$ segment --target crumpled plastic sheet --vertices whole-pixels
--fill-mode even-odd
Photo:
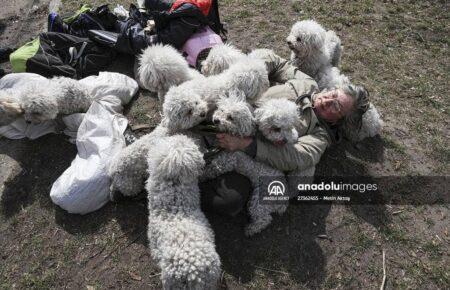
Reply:
[[[115,97],[107,96],[99,100],[94,102],[84,117],[79,127],[76,143],[78,152],[70,167],[54,182],[50,192],[50,196],[53,202],[70,213],[77,214],[85,214],[97,210],[107,203],[109,199],[110,178],[106,172],[112,157],[125,147],[125,140],[123,135],[128,123],[127,119],[120,113],[121,109],[120,101]]]

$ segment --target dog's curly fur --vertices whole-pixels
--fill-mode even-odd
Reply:
[[[362,126],[358,134],[359,135],[358,140],[362,140],[368,137],[373,137],[379,134],[380,134],[382,128],[384,124],[383,120],[382,120],[380,115],[375,106],[371,103],[370,102],[369,109],[363,114],[362,119]]]
[[[255,134],[255,123],[253,113],[253,108],[246,102],[242,92],[231,92],[227,98],[220,99],[217,104],[217,108],[214,112],[212,118],[212,122],[217,126],[219,131],[242,137],[247,136],[251,136]]]
[[[0,90],[0,126],[8,125],[16,120],[22,116],[24,111],[21,106],[21,95],[13,89],[7,89],[3,90]]]
[[[322,73],[320,77],[317,81],[319,89],[326,89],[344,87],[342,86],[350,85],[351,83],[349,79],[346,75],[342,74],[339,68],[335,67],[329,67]]]
[[[291,60],[301,71],[314,78],[318,83],[320,89],[334,87],[343,83],[348,82],[348,78],[340,72],[338,68],[342,51],[341,41],[337,35],[331,30],[327,31],[318,23],[313,20],[297,21],[292,27],[290,32],[286,40],[291,52]]]
[[[18,89],[8,89],[0,95],[0,119],[0,123],[5,125],[22,116],[28,123],[37,124],[46,121],[55,119],[59,115],[65,115],[87,111],[94,100],[90,95],[86,87],[76,80],[65,77],[57,77],[50,80],[47,87],[39,86],[33,83],[27,87]]]
[[[109,175],[111,179],[110,193],[110,197],[113,201],[118,191],[125,196],[136,196],[144,189],[144,182],[147,177],[147,166],[145,157],[150,149],[153,145],[154,140],[159,138],[177,133],[183,133],[188,134],[187,130],[197,125],[206,119],[207,103],[198,95],[192,92],[186,91],[179,87],[173,87],[167,92],[163,106],[163,118],[161,124],[150,133],[142,137],[132,144],[122,150],[113,158],[109,168]]]
[[[201,173],[204,166],[203,156],[195,142],[182,135],[176,135],[171,137],[166,137],[156,140],[147,156],[149,177],[145,185],[148,195],[148,206],[149,212],[148,235],[149,245],[152,256],[157,262],[162,271],[161,278],[164,289],[216,289],[221,271],[221,262],[215,248],[214,234],[209,223],[200,208],[200,194],[198,184],[198,177]]]
[[[265,139],[279,146],[291,146],[298,142],[299,135],[298,130],[305,131],[300,129],[301,124],[298,111],[297,106],[294,102],[284,99],[270,99],[263,102],[258,109],[255,110],[255,117],[258,130]],[[288,191],[291,197],[294,197],[297,192],[297,185],[301,183],[312,183],[315,170],[314,166],[301,171],[297,170],[288,173],[287,176]]]
[[[253,102],[261,96],[269,87],[268,74],[264,63],[260,60],[253,59],[246,57],[244,57],[237,62],[231,65],[230,68],[217,75],[191,80],[184,83],[179,86],[185,90],[195,92],[202,96],[208,103],[210,113],[215,109],[217,101],[228,94],[229,91],[236,90],[243,92],[245,97],[248,102]]]
[[[299,114],[297,106],[294,102],[284,99],[271,99],[262,103],[255,111],[255,118],[258,129],[266,139],[276,144],[283,144],[296,142],[299,136],[296,127],[299,121]]]
[[[305,20],[296,22],[293,26],[286,40],[291,51],[291,60],[305,73],[315,78],[322,68],[328,66],[338,66],[340,60],[341,48],[340,40],[333,31],[326,31],[320,24],[313,20]]]
[[[213,47],[210,51],[207,57],[201,64],[201,72],[206,76],[216,75],[226,70],[233,64],[237,62],[246,55],[234,46],[230,44],[221,44]]]
[[[250,222],[245,229],[245,235],[251,236],[260,232],[268,226],[272,220],[272,213],[282,214],[286,211],[288,204],[261,204],[260,199],[260,193],[267,190],[272,177],[286,185],[286,180],[282,172],[263,163],[256,161],[245,153],[238,151],[233,152],[223,152],[217,155],[206,167],[202,176],[202,180],[215,178],[227,172],[234,171],[245,176],[250,179],[253,187],[253,191],[248,204],[248,210],[250,217]],[[271,178],[259,178],[262,176],[267,176]]]
[[[259,200],[261,191],[266,189],[269,181],[259,178],[263,176],[277,177],[278,180],[285,181],[284,174],[280,171],[257,161],[242,152],[222,152],[216,156],[206,168],[202,176],[202,180],[215,178],[222,174],[232,171],[234,171],[249,178],[253,186],[253,191],[248,206],[248,211],[252,221],[246,227],[245,231],[246,235],[250,236],[259,232],[269,225],[272,219],[271,214],[275,212],[282,214],[286,209],[288,204],[261,204]],[[234,100],[235,96],[228,99],[223,99],[218,102],[218,107],[213,116],[213,120],[219,120],[219,130],[237,136],[250,136],[254,134],[255,130],[255,122],[247,103],[245,101]],[[231,115],[232,119],[228,119]]]
[[[170,87],[179,85],[184,82],[195,78],[199,78],[203,77],[200,73],[195,70],[190,68],[186,60],[176,49],[169,45],[156,44],[146,48],[138,58],[139,65],[138,65],[136,78],[141,86],[150,91],[158,94],[158,98],[162,103],[164,100],[164,96]]]

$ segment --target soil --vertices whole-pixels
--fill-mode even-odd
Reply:
[[[292,24],[299,20],[312,18],[338,33],[344,46],[341,68],[355,83],[363,83],[371,93],[371,98],[383,117],[385,125],[381,136],[368,139],[356,145],[344,143],[328,149],[318,165],[316,175],[389,176],[449,176],[449,74],[450,62],[448,57],[449,31],[449,1],[322,1],[220,0],[222,20],[227,23],[230,42],[246,52],[255,48],[271,48],[286,59],[290,53],[284,41]],[[293,204],[283,216],[277,217],[268,229],[252,238],[246,238],[242,232],[247,219],[244,213],[232,219],[211,214],[207,215],[215,231],[217,249],[223,264],[222,289],[355,289],[379,288],[383,277],[383,250],[386,256],[387,289],[449,289],[449,203],[415,204],[410,202],[378,205]],[[59,135],[48,135],[35,140],[0,140],[0,288],[47,288],[91,289],[118,288],[161,289],[159,269],[152,259],[147,245],[146,228],[147,217],[145,200],[128,200],[109,204],[94,213],[82,216],[68,214],[53,204],[48,195],[52,184],[70,164],[76,154],[76,147]],[[14,0],[3,3],[0,13],[0,46],[18,46],[28,41],[45,28],[48,0]],[[125,112],[132,125],[142,124],[157,125],[160,107],[155,95],[141,91]],[[109,68],[132,76],[133,58],[122,56]],[[78,1],[63,1],[63,11],[74,11],[79,5]],[[129,2],[105,1],[127,6]],[[106,2],[84,1],[98,5]],[[0,68],[10,69],[7,63]]]

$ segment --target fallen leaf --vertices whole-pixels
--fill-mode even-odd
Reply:
[[[142,280],[142,277],[130,271],[128,272],[130,276],[133,280],[140,281]]]

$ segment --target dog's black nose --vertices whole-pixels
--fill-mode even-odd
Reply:
[[[220,120],[216,119],[214,119],[213,122],[215,124],[220,124]]]
[[[288,40],[287,42],[288,46],[291,46],[292,44],[292,42]]]
[[[28,120],[26,122],[27,124],[31,124],[32,122]]]
[[[204,118],[206,115],[205,111],[204,113],[203,111],[200,115],[200,117]]]

